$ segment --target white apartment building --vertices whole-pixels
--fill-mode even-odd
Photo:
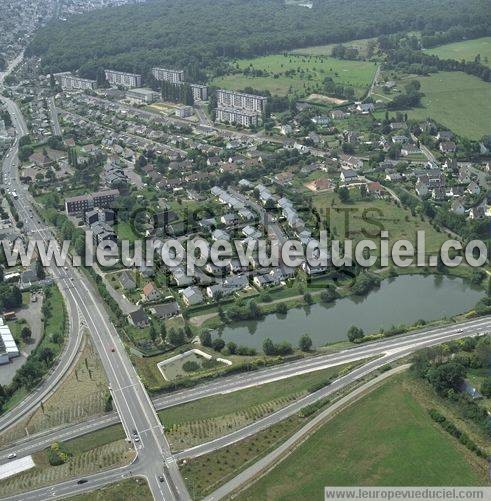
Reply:
[[[161,81],[166,81],[174,83],[180,83],[184,81],[184,72],[181,70],[176,70],[170,69],[160,68],[154,67],[156,68],[152,68],[152,73],[155,79]]]
[[[208,89],[206,85],[204,85],[191,83],[188,85],[190,85],[193,95],[193,99],[196,101],[204,101],[208,100]]]
[[[106,69],[105,74],[107,81],[112,85],[127,87],[128,88],[141,87],[142,83],[142,79],[141,75],[137,74],[129,73]]]
[[[89,89],[92,90],[96,88],[96,81],[88,79],[81,78],[70,74],[61,74],[58,79],[61,87],[64,90],[70,91],[75,90],[85,90]]]
[[[267,102],[267,98],[262,96],[254,95],[221,89],[217,91],[217,98],[218,108],[233,108],[251,111],[258,113],[264,113]]]
[[[224,122],[232,124],[239,124],[246,127],[254,126],[258,125],[259,118],[259,114],[256,112],[242,109],[226,108],[220,107],[216,109],[216,120],[220,122]]]

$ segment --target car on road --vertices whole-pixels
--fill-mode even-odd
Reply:
[[[16,458],[17,454],[16,456],[16,453],[11,453],[8,455],[8,459],[12,459]]]
[[[82,479],[84,478],[80,479],[77,482],[77,484],[84,484],[88,482],[88,480],[86,479]]]
[[[160,482],[164,482],[164,480],[165,480],[163,475],[161,475],[158,477]]]
[[[462,333],[463,331],[463,329],[458,329],[457,331],[458,333]]]
[[[139,442],[140,440],[141,439],[137,436],[135,437],[134,438],[134,442]]]
[[[113,347],[111,347],[110,350],[111,352],[115,352],[115,348]]]

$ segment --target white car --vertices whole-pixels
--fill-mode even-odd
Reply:
[[[12,453],[8,455],[8,459],[12,459],[16,458],[16,453]]]

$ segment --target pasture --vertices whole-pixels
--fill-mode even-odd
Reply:
[[[288,54],[279,54],[249,59],[237,60],[233,63],[234,71],[227,75],[216,78],[212,81],[212,85],[233,90],[241,90],[247,87],[263,91],[268,91],[273,95],[283,96],[292,94],[302,98],[313,93],[323,94],[323,82],[326,77],[331,77],[336,84],[354,87],[356,97],[361,97],[369,87],[376,69],[376,63],[361,61],[347,61],[325,56],[308,56]]]
[[[476,57],[479,53],[480,57],[481,63],[491,68],[491,37],[484,37],[472,40],[468,40],[447,44],[437,47],[425,50],[426,53],[437,56],[441,59],[453,59],[459,61],[463,60],[468,61],[474,61]]]

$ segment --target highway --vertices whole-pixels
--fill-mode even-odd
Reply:
[[[422,348],[469,335],[486,332],[491,329],[491,318],[485,317],[459,324],[437,328],[422,330],[413,334],[392,337],[379,341],[365,344],[339,352],[311,357],[255,371],[222,378],[212,382],[153,398],[153,406],[159,410],[211,396],[230,393],[307,373],[378,356],[383,357],[374,361],[370,365],[361,367],[349,374],[347,385],[361,377],[368,367],[372,370],[396,358],[403,357]],[[0,463],[7,461],[8,454],[14,452],[20,457],[43,449],[56,440],[68,440],[119,422],[119,418],[115,412],[103,416],[99,416],[83,422],[37,434],[19,441],[0,451]],[[180,458],[187,454],[197,454],[202,448],[175,455]],[[221,442],[225,444],[241,438],[234,435]],[[309,396],[309,400],[301,403],[300,407],[308,404],[313,397]],[[318,393],[317,398],[323,398],[324,394]]]
[[[354,382],[382,365],[405,356],[419,349],[469,335],[486,332],[491,328],[491,321],[489,317],[429,330],[423,330],[415,334],[392,338],[332,354],[313,357],[258,371],[220,379],[212,383],[158,397],[151,401],[127,355],[125,348],[103,305],[101,298],[85,275],[77,269],[68,265],[65,270],[52,265],[49,270],[65,296],[73,326],[84,327],[89,331],[107,375],[117,413],[91,420],[89,424],[78,424],[71,432],[78,436],[120,420],[129,439],[139,436],[139,441],[133,440],[137,457],[133,465],[117,470],[112,470],[87,477],[88,482],[80,485],[73,480],[9,499],[41,499],[61,497],[96,488],[121,479],[123,475],[138,475],[146,477],[154,499],[190,499],[177,465],[177,459],[198,456],[231,444],[257,432],[311,403]],[[384,354],[320,390],[242,429],[218,439],[177,454],[172,454],[155,410],[213,395],[227,393],[308,372]],[[19,193],[19,198],[13,202],[28,234],[42,240],[54,239],[54,235],[33,212],[31,196],[19,181],[17,160],[18,138],[27,133],[27,127],[19,109],[12,101],[2,97],[10,113],[18,135],[3,164],[3,182]],[[23,451],[35,444],[36,437],[31,437]],[[44,445],[39,442],[37,447],[44,448],[49,433],[43,435]],[[55,430],[58,438],[70,431]],[[61,375],[68,370],[66,366],[59,371]],[[12,417],[11,424],[18,419],[17,415]],[[32,403],[27,410],[34,408]]]
[[[377,387],[386,379],[407,369],[409,365],[402,365],[388,371],[365,383],[338,400],[313,418],[278,447],[260,459],[206,497],[204,501],[215,501],[221,499],[240,489],[244,489],[245,486],[255,479],[271,470],[276,464],[286,458],[294,449],[298,445],[304,440],[330,417],[335,415],[338,411],[344,409],[349,405]]]
[[[48,270],[64,291],[69,303],[75,305],[74,309],[78,309],[81,324],[85,325],[90,333],[108,378],[114,405],[119,415],[128,438],[132,439],[138,436],[138,441],[134,441],[138,459],[138,473],[146,477],[154,499],[189,499],[189,495],[171,452],[154,408],[129,358],[114,326],[111,322],[103,305],[103,301],[86,276],[68,263],[63,270],[52,263]],[[20,183],[18,174],[17,155],[19,138],[27,133],[27,128],[23,117],[18,107],[10,100],[3,98],[17,131],[17,137],[3,164],[3,182],[20,195],[13,203],[24,225],[24,231],[39,240],[54,240],[54,235],[34,213],[30,194]]]
[[[5,430],[27,415],[54,392],[73,363],[79,349],[82,337],[81,321],[77,304],[69,299],[71,298],[64,292],[68,285],[65,281],[59,280],[58,285],[65,300],[69,323],[67,340],[63,350],[54,368],[30,394],[11,410],[0,417],[0,432]],[[5,105],[12,119],[13,124],[17,132],[16,138],[11,148],[3,161],[4,183],[10,191],[16,189],[20,197],[25,190],[19,180],[17,166],[17,157],[19,138],[28,133],[27,125],[16,103],[9,99],[0,95],[0,99]],[[0,75],[0,87],[4,79],[22,60],[22,54],[10,64],[8,69]],[[32,217],[29,213],[26,218],[31,219]],[[9,176],[14,176],[12,181]]]

